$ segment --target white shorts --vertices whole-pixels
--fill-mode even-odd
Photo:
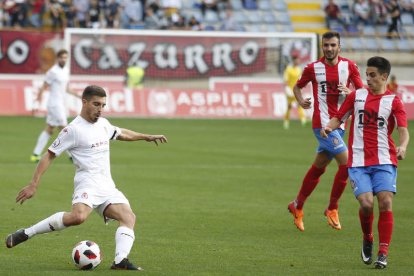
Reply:
[[[46,121],[47,124],[54,127],[62,126],[66,126],[67,124],[67,116],[65,108],[60,106],[55,106],[51,107],[48,107],[48,109]]]
[[[72,205],[78,203],[82,203],[92,208],[100,215],[104,218],[105,222],[107,222],[108,218],[104,216],[104,212],[110,204],[125,204],[130,205],[128,200],[123,193],[116,188],[114,188],[104,191],[101,190],[97,191],[93,189],[81,189],[74,192],[72,201]]]

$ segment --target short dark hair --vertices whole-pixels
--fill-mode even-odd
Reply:
[[[57,57],[60,57],[65,54],[68,54],[68,51],[66,49],[62,49],[57,52]]]
[[[85,88],[82,95],[82,99],[90,100],[93,96],[104,97],[106,97],[106,93],[104,89],[102,87],[95,85],[90,85]]]
[[[322,39],[330,39],[334,37],[336,37],[338,40],[340,45],[340,34],[338,32],[328,31],[329,32],[325,32],[322,36]]]
[[[391,69],[391,65],[389,61],[383,57],[378,56],[374,56],[374,57],[369,58],[367,62],[367,67],[373,67],[377,68],[379,73],[382,74],[387,73],[388,77],[390,75]]]

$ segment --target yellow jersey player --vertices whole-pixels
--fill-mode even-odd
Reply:
[[[296,103],[296,99],[293,93],[293,89],[303,70],[299,66],[299,58],[296,56],[292,56],[292,65],[288,65],[285,70],[284,73],[285,91],[287,99],[287,104],[288,104],[286,113],[284,119],[283,125],[284,129],[289,129],[290,114],[293,104]],[[303,109],[300,105],[296,104],[298,112],[299,117],[303,126],[306,124],[306,118],[305,113]]]

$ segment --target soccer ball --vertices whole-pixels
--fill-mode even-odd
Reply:
[[[86,240],[80,242],[75,245],[72,251],[72,259],[76,267],[82,270],[90,270],[96,268],[100,264],[101,260],[101,255],[99,245],[92,241]]]

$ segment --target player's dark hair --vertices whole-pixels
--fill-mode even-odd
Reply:
[[[60,57],[65,54],[68,54],[68,51],[66,49],[62,49],[57,52],[57,57]]]
[[[367,62],[367,67],[373,67],[377,68],[379,73],[382,74],[386,73],[389,77],[389,75],[391,71],[391,66],[390,62],[386,59],[382,57],[378,56],[374,56],[374,57],[369,58]]]
[[[340,34],[338,32],[328,31],[330,32],[326,32],[322,35],[322,39],[330,39],[334,37],[335,37],[339,40],[338,41],[340,45]]]
[[[104,97],[106,97],[106,93],[105,91],[102,87],[94,85],[90,85],[85,88],[82,95],[82,99],[85,99],[89,101],[93,96]]]

